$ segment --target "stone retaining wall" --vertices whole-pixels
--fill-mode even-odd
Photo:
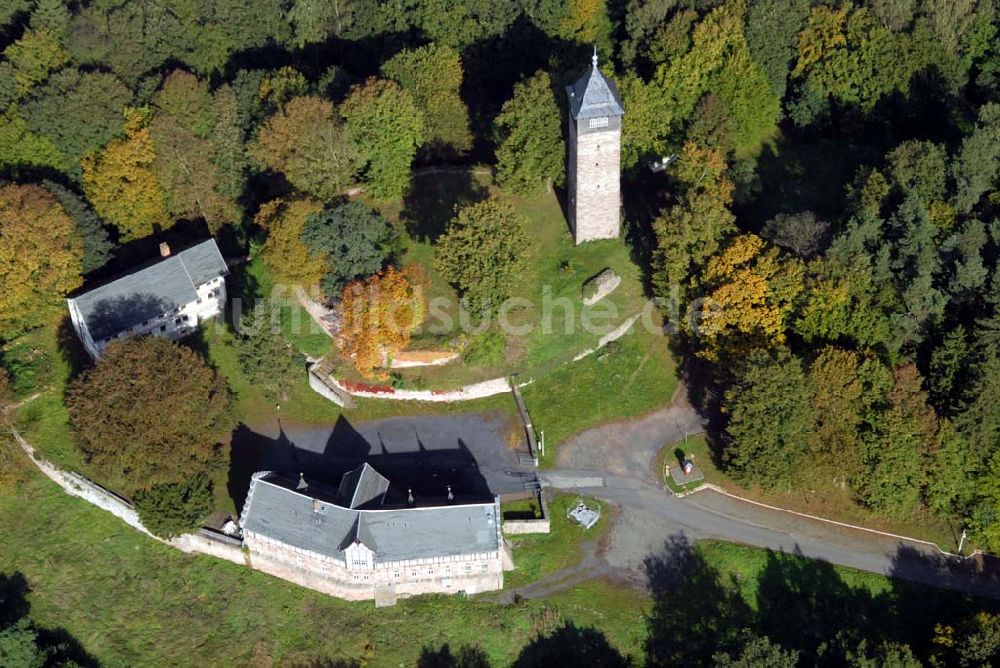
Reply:
[[[90,480],[74,472],[63,471],[39,456],[34,449],[13,427],[11,433],[18,444],[41,472],[58,485],[68,494],[81,499],[115,516],[133,528],[159,541],[170,545],[187,553],[199,553],[206,554],[241,564],[245,563],[238,540],[212,537],[203,533],[182,535],[166,541],[152,534],[141,522],[137,512],[131,503]]]
[[[332,379],[328,374],[323,373],[321,363],[317,363],[310,366],[307,373],[308,377],[308,381],[311,388],[325,398],[342,407],[345,407],[345,402],[333,386],[329,383],[325,382],[323,376]]]

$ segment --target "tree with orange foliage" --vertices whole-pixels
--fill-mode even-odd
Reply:
[[[358,371],[368,378],[385,378],[384,368],[389,360],[409,343],[412,332],[423,320],[426,308],[425,296],[428,280],[422,269],[416,265],[410,265],[400,270],[391,267],[366,279],[352,282],[345,287],[337,312],[339,326],[338,343],[343,354],[352,360]]]

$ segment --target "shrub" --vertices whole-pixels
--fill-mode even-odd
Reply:
[[[203,520],[211,511],[213,506],[212,483],[204,473],[198,473],[183,482],[153,485],[150,489],[138,492],[135,496],[134,503],[140,519],[146,528],[157,536],[168,539],[198,528]]]
[[[489,331],[472,339],[462,353],[462,359],[467,365],[480,367],[497,366],[505,360],[506,338],[502,333],[497,331]]]

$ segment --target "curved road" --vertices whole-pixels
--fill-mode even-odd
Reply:
[[[975,572],[977,561],[946,557],[930,545],[839,526],[747,503],[708,489],[680,499],[664,491],[654,467],[661,445],[679,441],[687,434],[702,430],[698,414],[681,400],[643,417],[586,430],[560,447],[556,467],[541,474],[550,487],[578,491],[615,505],[620,511],[601,557],[609,568],[637,583],[643,582],[642,565],[645,557],[659,553],[669,536],[683,533],[689,540],[718,539],[797,554],[867,571],[1000,599],[1000,580]]]

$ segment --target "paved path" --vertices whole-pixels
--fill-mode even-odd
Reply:
[[[654,467],[659,448],[701,428],[697,413],[680,398],[670,406],[637,419],[606,425],[583,432],[560,447],[556,468],[544,473],[552,487],[576,490],[617,506],[620,511],[605,549],[596,556],[616,574],[639,585],[643,583],[642,561],[648,556],[658,553],[671,535],[684,534],[690,540],[717,539],[797,554],[876,573],[1000,599],[1000,580],[973,573],[975,562],[947,557],[927,544],[839,526],[753,505],[708,489],[684,498],[677,498],[664,491]],[[550,593],[563,580],[574,584],[579,571],[551,574],[540,586],[517,592],[526,597]],[[588,560],[585,570],[600,575],[602,568]],[[603,485],[594,485],[603,478]]]

